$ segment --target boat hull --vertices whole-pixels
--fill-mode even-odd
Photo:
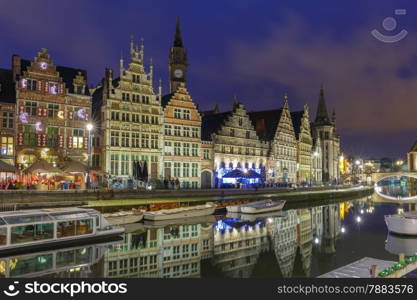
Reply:
[[[266,206],[261,207],[251,206],[242,206],[241,209],[242,214],[258,214],[272,212],[280,210],[284,207],[285,203],[286,202],[282,202],[276,205]]]
[[[143,218],[143,214],[138,214],[140,215],[130,215],[122,216],[106,217],[106,220],[112,225],[119,225],[130,224],[140,222]]]
[[[167,214],[161,213],[161,214],[153,212],[145,212],[144,214],[144,218],[145,220],[156,221],[169,220],[182,218],[186,218],[203,216],[212,215],[215,211],[216,207],[214,206],[206,206],[208,207],[194,210],[190,210],[180,211],[177,213],[165,213]]]
[[[78,246],[90,244],[93,242],[108,242],[121,239],[120,235],[124,233],[124,228],[116,228],[96,233],[97,234],[83,236],[79,236],[67,239],[58,239],[46,241],[42,241],[38,244],[16,245],[0,249],[0,257],[11,255],[20,254],[30,252],[40,251],[45,249],[50,250],[54,249],[58,249],[69,246]]]
[[[231,206],[226,206],[226,209],[228,213],[240,213],[241,211],[241,205],[233,205]]]
[[[406,218],[402,216],[398,215],[393,215],[391,216],[385,216],[385,221],[388,229],[391,233],[403,235],[416,236],[417,234],[417,219],[410,218]]]

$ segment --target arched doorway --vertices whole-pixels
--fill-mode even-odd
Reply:
[[[201,176],[201,188],[204,189],[208,189],[212,187],[212,173],[210,171],[204,170],[206,171],[202,171]]]

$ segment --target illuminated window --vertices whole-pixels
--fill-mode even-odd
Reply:
[[[80,149],[84,147],[84,130],[80,129],[74,129],[73,132],[73,148],[78,149]]]
[[[14,138],[12,137],[1,137],[1,154],[4,155],[13,155],[13,142]]]

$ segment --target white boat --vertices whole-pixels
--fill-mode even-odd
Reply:
[[[401,236],[390,234],[388,234],[385,246],[385,248],[388,252],[396,255],[400,255],[402,254],[406,256],[412,256],[416,255],[417,251],[417,238]]]
[[[79,208],[54,208],[51,209],[24,210],[0,213],[0,254],[12,252],[22,252],[30,248],[32,252],[36,249],[48,248],[72,244],[91,243],[92,240],[105,240],[119,235],[123,233],[124,229],[120,227],[111,226],[103,216],[97,211],[93,209]]]
[[[246,214],[252,214],[265,213],[280,210],[283,208],[286,202],[285,200],[280,200],[276,201],[270,200],[262,200],[264,201],[259,201],[243,205],[240,207],[241,213]]]
[[[102,214],[111,225],[121,225],[135,223],[139,222],[143,219],[143,215],[145,211],[146,210],[135,210],[135,209],[131,211],[123,211],[112,213],[110,213]]]
[[[204,205],[199,205],[195,206],[183,207],[171,209],[164,209],[156,211],[148,211],[144,213],[144,219],[146,220],[157,221],[175,219],[192,217],[212,215],[216,209],[216,205],[212,202],[208,202]]]
[[[241,206],[243,205],[232,205],[230,206],[226,206],[227,213],[240,213],[241,211]]]
[[[417,235],[417,211],[411,212],[405,212],[401,214],[393,215],[386,215],[384,218],[389,231],[390,232],[403,235]]]
[[[216,220],[215,216],[211,215],[206,215],[202,216],[190,217],[186,218],[172,219],[156,221],[153,221],[145,220],[143,224],[145,228],[159,228],[167,226],[187,225],[198,224],[211,224],[215,222]]]

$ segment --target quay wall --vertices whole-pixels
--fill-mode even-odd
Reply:
[[[337,189],[321,188],[309,188],[293,190],[291,189],[262,189],[254,190],[240,189],[242,190],[230,189],[192,190],[160,190],[148,191],[142,190],[118,191],[92,190],[46,191],[19,190],[7,191],[0,191],[0,211],[5,210],[10,210],[10,206],[19,209],[35,207],[72,206],[84,205],[91,201],[95,201],[100,200],[106,202],[106,200],[142,199],[151,204],[152,200],[159,201],[170,201],[189,202],[193,197],[193,202],[200,197],[202,202],[219,200],[223,201],[250,200],[258,198],[269,197],[276,199],[283,199],[289,201],[310,201],[328,199],[334,199],[346,197],[360,197],[370,195],[374,192],[372,187],[355,188],[347,188],[341,187]]]

